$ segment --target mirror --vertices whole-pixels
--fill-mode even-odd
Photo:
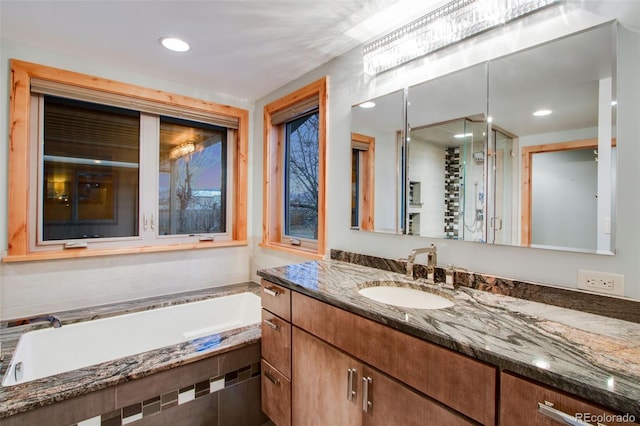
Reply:
[[[491,61],[489,65],[489,167],[495,170],[490,185],[494,198],[487,213],[489,218],[488,242],[494,243],[612,254],[611,221],[613,216],[615,155],[615,37],[613,25],[606,25]]]
[[[430,237],[606,254],[612,254],[615,211],[616,141],[616,23],[609,23],[422,83],[408,88],[406,106],[402,90],[376,99],[376,108],[365,110],[357,106],[352,108],[352,226],[356,229],[410,234]],[[403,159],[403,116],[405,109],[408,135],[406,143],[406,165]],[[375,147],[375,162],[364,153],[367,146]]]
[[[351,142],[352,158],[351,225],[352,229],[391,233],[401,233],[404,227],[403,205],[404,191],[402,184],[404,180],[403,153],[405,97],[404,91],[400,90],[352,107],[352,125]]]
[[[485,142],[486,130],[485,117],[487,93],[486,65],[482,64],[409,88],[407,117],[409,133],[408,150],[408,181],[407,234],[438,238],[485,241]]]

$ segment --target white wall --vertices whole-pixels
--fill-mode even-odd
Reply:
[[[640,145],[637,140],[640,129],[640,79],[639,41],[637,9],[632,0],[609,2],[568,2],[527,17],[514,23],[375,77],[364,75],[362,70],[361,49],[357,48],[263,98],[256,103],[254,126],[254,142],[251,154],[254,158],[262,158],[262,146],[259,142],[262,136],[261,112],[264,105],[324,75],[329,75],[328,171],[328,247],[392,258],[406,257],[410,250],[434,242],[438,245],[440,263],[457,265],[475,271],[513,278],[567,287],[575,287],[578,268],[620,273],[625,275],[625,295],[640,300],[640,225],[640,199],[636,190],[640,182]],[[476,243],[370,233],[349,230],[350,194],[349,190],[350,174],[349,138],[351,105],[499,56],[597,25],[620,16],[629,21],[629,9],[634,13],[635,31],[620,29],[620,49],[627,52],[620,58],[618,87],[622,87],[618,100],[618,126],[617,131],[619,156],[617,228],[616,256],[596,255]],[[281,256],[276,252],[256,249],[254,253],[252,270],[302,259]],[[254,189],[251,205],[262,206],[261,182],[262,172],[258,163],[252,181]],[[261,213],[256,209],[253,216],[253,234],[259,236],[261,232]]]
[[[251,248],[241,247],[167,253],[114,256],[96,258],[18,263],[0,263],[0,318],[11,318],[38,313],[133,299],[247,281],[251,277],[249,263]],[[90,61],[77,57],[66,56],[50,51],[43,51],[31,46],[5,42],[1,43],[0,64],[0,127],[2,131],[0,139],[0,242],[0,250],[4,251],[7,247],[7,183],[9,58],[13,58],[111,79],[243,108],[253,112],[253,102],[212,92],[206,89],[188,86],[142,75],[126,68]],[[249,175],[251,176],[254,159],[249,158]],[[248,220],[251,227],[251,213]]]

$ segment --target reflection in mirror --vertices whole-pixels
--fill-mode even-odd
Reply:
[[[407,111],[409,130],[408,167],[407,233],[430,237],[484,242],[486,229],[485,177],[486,173],[486,126],[485,119],[487,88],[486,66],[482,64],[409,88],[409,105]]]
[[[405,96],[403,91],[397,91],[352,107],[351,146],[352,157],[351,228],[379,232],[401,233],[403,229],[403,186],[403,151]]]
[[[488,203],[489,242],[602,253],[612,253],[611,231],[615,197],[615,77],[614,73],[615,53],[614,27],[609,24],[491,61],[489,65],[489,168],[497,171],[489,180],[490,191],[495,195],[494,203]],[[516,214],[518,205],[518,192],[520,212]]]

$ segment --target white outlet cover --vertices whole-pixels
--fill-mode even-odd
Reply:
[[[577,286],[580,289],[588,291],[611,295],[624,296],[624,275],[620,274],[579,269],[578,271]],[[604,286],[599,288],[587,285],[587,281],[591,279],[594,280],[601,280],[612,281],[613,285],[611,289],[609,289]]]

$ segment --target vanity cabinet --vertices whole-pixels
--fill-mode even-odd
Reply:
[[[500,425],[518,425],[553,426],[563,423],[564,418],[566,424],[582,424],[574,423],[576,419],[586,424],[596,423],[609,426],[620,425],[633,423],[628,420],[624,422],[624,416],[619,416],[620,422],[615,421],[617,416],[612,411],[538,383],[528,380],[507,372],[501,372],[500,411]],[[595,416],[609,416],[609,418],[587,419],[584,415]],[[545,406],[541,409],[548,414],[541,413],[539,409],[539,403]]]
[[[262,410],[277,426],[286,426],[291,425],[291,320],[291,291],[262,279],[261,284],[262,320],[261,328],[262,336],[261,340],[262,370],[261,384],[262,400]]]
[[[293,327],[293,375],[296,379],[292,384],[292,417],[294,425],[362,425],[366,426],[411,425],[424,425],[427,418],[431,424],[462,425],[474,424],[472,421],[437,402],[414,391],[379,371],[298,328]]]
[[[299,328],[344,352],[403,384],[432,399],[482,424],[489,425],[495,424],[497,371],[495,367],[428,342],[293,291],[291,316],[294,329]],[[296,381],[301,378],[296,373],[298,366],[294,350],[293,360],[294,372],[293,376]],[[294,389],[298,388],[300,384],[294,383]],[[399,404],[397,396],[393,404]],[[297,345],[294,336],[293,347]],[[346,376],[346,370],[339,374]],[[295,404],[295,390],[293,398]]]

